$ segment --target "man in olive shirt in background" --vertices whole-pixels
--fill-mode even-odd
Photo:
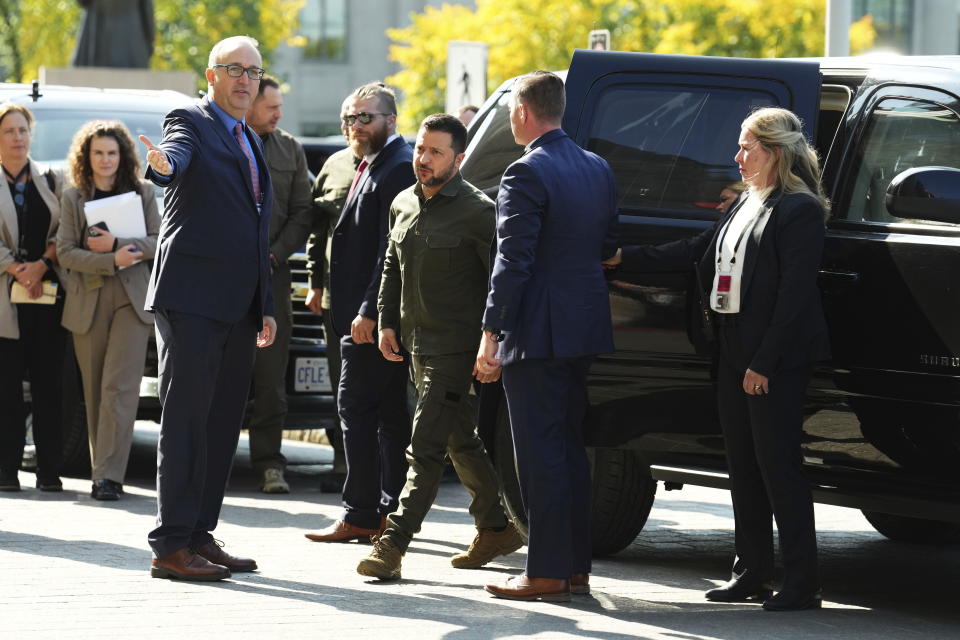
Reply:
[[[330,286],[330,253],[333,233],[361,159],[350,145],[327,157],[315,181],[313,187],[315,214],[313,233],[308,244],[308,265],[310,284],[305,303],[312,312],[322,315],[331,388],[335,397],[339,384],[341,363],[340,346],[332,325]],[[340,493],[346,473],[346,465],[339,414],[336,409],[333,427],[326,429],[327,437],[334,451],[333,471],[321,479],[321,491],[326,492]],[[343,101],[341,112],[341,131],[347,139],[347,127],[343,120],[350,98]]]
[[[286,387],[286,372],[292,327],[291,276],[287,258],[302,247],[313,223],[312,200],[304,150],[296,138],[277,127],[282,114],[283,100],[278,81],[265,75],[259,83],[258,94],[248,110],[246,118],[248,125],[261,138],[274,189],[273,213],[269,227],[271,278],[277,326],[276,340],[271,346],[258,350],[253,371],[254,403],[248,427],[251,461],[261,480],[261,490],[265,493],[289,493],[289,487],[284,477],[286,460],[281,451],[281,439],[287,412]]]
[[[478,568],[499,555],[509,554],[522,546],[520,534],[506,519],[499,500],[499,480],[476,430],[474,404],[470,399],[475,351],[479,344],[478,326],[486,299],[491,245],[495,231],[494,203],[459,175],[466,142],[466,128],[454,115],[438,114],[425,118],[418,133],[413,160],[417,183],[397,196],[391,208],[390,235],[378,299],[380,351],[387,360],[402,361],[399,339],[410,353],[413,375],[419,396],[407,458],[410,466],[397,511],[388,516],[386,530],[375,542],[372,553],[358,564],[358,574],[384,579],[399,579],[402,557],[434,501],[448,456],[472,498],[470,509],[479,531],[467,552],[454,556],[451,561],[456,568]]]

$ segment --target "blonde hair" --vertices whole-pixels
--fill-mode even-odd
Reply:
[[[830,210],[830,203],[825,195],[819,178],[820,172],[818,154],[803,135],[801,121],[793,112],[782,108],[769,107],[759,109],[750,114],[742,123],[742,128],[755,136],[763,148],[770,152],[776,164],[774,187],[785,193],[804,193],[814,198],[823,207],[825,217]]]
[[[32,129],[35,121],[32,112],[26,107],[22,105],[8,101],[0,103],[0,124],[10,113],[19,113],[27,120],[28,128]]]

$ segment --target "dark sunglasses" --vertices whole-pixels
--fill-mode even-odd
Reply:
[[[354,125],[357,120],[364,125],[370,124],[373,120],[375,116],[379,115],[388,116],[394,114],[387,113],[375,112],[371,113],[367,112],[360,112],[362,113],[347,115],[342,117],[342,122],[349,127]]]
[[[236,64],[214,64],[212,68],[225,68],[228,76],[238,78],[246,73],[250,80],[259,81],[265,73],[264,69],[257,67],[246,67]]]
[[[15,183],[14,186],[15,191],[14,198],[15,205],[21,208],[24,204],[25,200],[25,196],[26,182]]]

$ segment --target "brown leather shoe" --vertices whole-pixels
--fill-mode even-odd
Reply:
[[[590,595],[589,574],[583,573],[578,574],[573,574],[570,579],[570,591],[572,594],[583,595]]]
[[[153,558],[151,565],[151,576],[155,578],[167,578],[188,581],[215,581],[228,578],[232,575],[227,567],[209,562],[207,559],[187,549],[181,549],[163,558]]]
[[[571,592],[569,579],[539,578],[532,578],[524,575],[508,578],[499,584],[485,584],[485,590],[496,597],[505,599],[527,601],[564,602],[569,601]]]
[[[347,542],[355,539],[364,542],[370,542],[370,537],[374,535],[379,535],[381,531],[377,529],[368,529],[357,527],[342,520],[339,520],[331,525],[315,533],[308,533],[304,534],[308,539],[318,542]]]
[[[251,572],[257,570],[257,563],[253,559],[237,557],[226,552],[222,549],[223,543],[217,540],[213,540],[202,546],[195,549],[194,552],[212,563],[226,567],[232,572]]]

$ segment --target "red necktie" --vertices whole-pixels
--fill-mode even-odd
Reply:
[[[255,198],[258,204],[262,204],[262,195],[257,171],[255,161],[244,139],[243,128],[241,123],[237,122],[234,128],[234,133],[236,138],[248,161],[250,174]]]
[[[363,159],[358,166],[356,174],[349,190],[347,198],[345,202],[349,202],[351,199],[363,173],[368,165],[367,161]]]

